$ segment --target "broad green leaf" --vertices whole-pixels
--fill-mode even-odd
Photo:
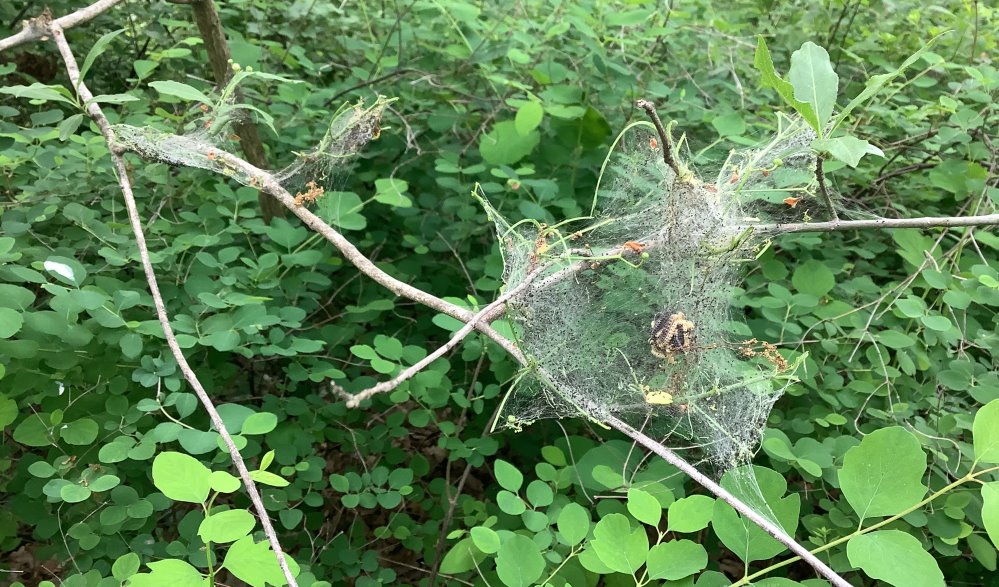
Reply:
[[[185,561],[173,559],[166,559],[148,563],[151,573],[144,573],[132,575],[129,580],[129,587],[206,587],[206,580],[197,569]]]
[[[240,434],[247,435],[256,435],[269,433],[277,426],[277,415],[267,412],[254,413],[244,421]]]
[[[207,499],[210,492],[210,477],[211,471],[196,459],[188,455],[176,452],[164,452],[157,455],[153,461],[152,474],[154,485],[166,496],[173,500],[192,503],[204,503]]]
[[[895,515],[915,505],[925,496],[927,488],[922,482],[926,467],[926,456],[917,438],[902,427],[890,427],[871,432],[857,445],[845,453],[843,466],[839,472],[840,486],[847,501],[862,520],[872,517]]]
[[[999,549],[999,481],[982,484],[981,493],[983,502],[982,511],[983,524],[988,535],[994,545]]]
[[[409,186],[407,182],[403,180],[395,178],[387,179],[375,179],[375,186],[376,192],[374,199],[379,202],[388,205],[401,208],[407,208],[412,207],[412,201],[406,194],[408,190]]]
[[[88,418],[85,418],[63,425],[60,430],[60,436],[66,443],[79,446],[91,444],[97,437],[99,430],[98,424],[94,421]]]
[[[815,260],[808,260],[798,266],[795,270],[792,279],[792,283],[799,293],[805,293],[821,297],[828,293],[835,285],[835,278],[833,272],[822,262]]]
[[[515,127],[517,131],[521,136],[525,136],[537,128],[540,124],[543,118],[544,109],[539,102],[531,100],[526,102],[519,108],[515,117]]]
[[[947,31],[934,37],[921,48],[904,61],[902,65],[893,72],[871,76],[862,92],[855,97],[849,104],[840,111],[831,124],[830,132],[839,127],[851,112],[876,94],[886,85],[916,62],[938,39],[949,31]]]
[[[279,587],[287,585],[287,581],[274,553],[266,542],[255,543],[251,536],[246,536],[231,545],[226,554],[223,565],[238,578],[254,587],[265,587],[265,583]],[[293,576],[298,576],[300,569],[295,560],[285,552],[284,556]]]
[[[494,471],[497,481],[501,487],[513,493],[518,492],[523,483],[523,475],[515,466],[501,459],[497,459],[494,464]]]
[[[845,163],[854,169],[864,155],[871,154],[884,157],[883,151],[865,140],[849,135],[826,139],[818,139],[812,142],[812,146],[815,150],[829,154],[834,158]]]
[[[648,537],[644,527],[631,528],[628,518],[621,514],[609,514],[601,519],[594,528],[594,538],[590,544],[594,552],[603,564],[617,572],[631,574],[635,573],[646,562],[649,551]]]
[[[456,543],[445,555],[442,560],[440,567],[440,572],[447,574],[455,574],[464,573],[472,570],[487,557],[487,554],[481,551],[474,545],[473,541],[470,537],[466,537]]]
[[[526,496],[531,505],[537,508],[542,508],[552,504],[554,497],[554,493],[548,483],[536,479],[529,483],[526,492]]]
[[[705,495],[695,494],[678,500],[669,506],[667,518],[667,526],[670,531],[685,533],[697,532],[707,527],[713,515],[714,499]]]
[[[500,548],[501,543],[499,535],[491,529],[481,526],[476,526],[471,529],[469,533],[476,547],[483,552],[490,554],[496,553]]]
[[[502,511],[511,515],[520,515],[526,510],[526,506],[523,500],[516,494],[504,490],[497,493],[497,504]]]
[[[514,121],[504,121],[495,124],[491,131],[481,136],[479,143],[480,154],[487,163],[494,165],[513,165],[532,152],[540,140],[540,133],[536,130],[529,132],[525,135],[521,135],[517,130]]]
[[[80,69],[79,76],[81,80],[85,80],[87,73],[95,60],[103,54],[107,49],[110,43],[119,35],[125,31],[125,29],[121,29],[107,33],[100,37],[93,45],[86,57]]]
[[[208,516],[201,523],[198,530],[198,535],[206,542],[224,543],[233,542],[248,535],[255,525],[256,521],[252,514],[244,509],[233,509]]]
[[[708,561],[707,552],[703,546],[692,541],[685,540],[673,540],[654,546],[649,552],[647,565],[650,579],[661,580],[678,580],[696,573],[706,568]]]
[[[975,416],[972,429],[974,450],[976,461],[983,463],[999,463],[999,400],[993,400],[978,410]]]
[[[129,552],[117,558],[112,566],[112,576],[119,581],[124,581],[137,573],[140,565],[140,558],[135,552]]]
[[[80,485],[70,483],[62,486],[60,489],[59,494],[62,500],[68,503],[78,503],[90,498],[93,492],[88,488]]]
[[[559,514],[556,524],[557,529],[569,546],[574,546],[582,541],[588,535],[590,524],[590,518],[589,511],[578,503],[573,502],[565,505]]]
[[[737,496],[750,503],[758,503],[761,496],[773,517],[789,535],[793,535],[798,524],[800,508],[800,496],[796,493],[786,494],[787,484],[783,476],[772,470],[761,467],[745,466],[728,471],[722,478],[721,485]],[[749,562],[771,558],[786,550],[785,546],[768,535],[752,522],[744,519],[727,503],[717,499],[714,504],[712,527],[719,539],[743,561]]]
[[[18,332],[21,328],[23,324],[23,319],[20,312],[9,308],[0,308],[0,339],[4,339],[9,338]]]
[[[26,446],[35,447],[47,446],[52,444],[50,415],[42,412],[33,412],[28,414],[22,422],[14,429],[13,436],[14,441]]]
[[[149,86],[154,88],[158,93],[176,97],[186,101],[195,101],[200,102],[209,106],[213,105],[212,100],[202,92],[193,87],[186,84],[170,80],[156,81],[150,82]]]
[[[824,136],[825,127],[832,114],[837,99],[839,78],[833,69],[827,51],[823,48],[807,40],[791,57],[791,64],[788,74],[788,80],[793,87],[795,99],[809,104],[816,116],[817,126],[813,127],[820,139]]]
[[[5,394],[0,393],[0,432],[7,426],[14,422],[18,413],[17,403],[12,399],[8,398]],[[0,378],[2,378],[2,370],[0,370]]]
[[[935,559],[916,538],[904,532],[896,530],[883,530],[853,537],[847,543],[847,554],[851,564],[860,568],[871,578],[899,587],[945,587],[944,577]]]
[[[658,500],[647,492],[637,488],[633,487],[628,489],[627,498],[627,508],[630,514],[640,521],[651,526],[657,526],[661,519],[662,511],[662,507]]]
[[[64,103],[76,108],[77,104],[72,98],[70,93],[66,88],[59,86],[50,86],[42,84],[36,82],[28,86],[19,85],[0,87],[0,93],[5,94],[12,95],[19,98],[27,98],[32,100],[55,101]]]
[[[514,534],[501,544],[496,557],[496,572],[503,584],[509,587],[527,587],[534,584],[536,580],[540,578],[546,566],[545,561],[541,554],[539,546],[529,538],[520,534]]]
[[[289,485],[289,481],[273,473],[266,471],[254,470],[256,471],[250,471],[250,477],[255,482],[274,487],[285,487]]]
[[[794,97],[794,88],[792,84],[782,78],[776,71],[770,54],[763,36],[759,34],[754,60],[754,65],[761,74],[761,83],[763,87],[769,87],[775,89],[781,97],[799,113],[802,117],[813,129],[817,129],[818,123],[816,115],[813,108],[809,103],[798,100]]]
[[[333,191],[327,193],[320,199],[317,214],[328,222],[344,230],[363,230],[367,225],[366,218],[361,213],[364,205],[360,197],[355,192],[347,192]]]

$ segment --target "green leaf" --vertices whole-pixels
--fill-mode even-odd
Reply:
[[[213,105],[212,100],[200,91],[193,87],[182,83],[170,80],[156,81],[150,82],[149,86],[152,87],[161,94],[176,97],[186,101],[195,101],[200,102],[209,106]]]
[[[0,87],[0,93],[33,100],[50,101],[62,102],[76,108],[77,104],[68,90],[60,86],[50,86],[42,84],[36,82],[28,86],[19,85]]]
[[[632,529],[626,516],[617,513],[604,516],[597,524],[594,529],[594,538],[590,544],[599,560],[609,568],[617,572],[633,574],[646,563],[649,550],[648,538],[644,527]]]
[[[196,459],[188,455],[176,452],[164,452],[157,455],[153,461],[152,474],[154,485],[168,498],[178,501],[201,504],[206,501],[210,492],[210,477],[211,471]]]
[[[125,29],[121,29],[107,33],[99,38],[93,45],[86,57],[80,69],[79,76],[81,80],[84,80],[88,71],[96,59],[102,55],[107,49],[110,43],[119,35],[125,31]]]
[[[23,319],[20,312],[9,308],[0,308],[0,339],[4,339],[9,338],[18,332],[21,328],[23,324]]]
[[[113,577],[119,581],[124,581],[137,573],[140,565],[140,558],[135,552],[129,552],[117,558],[113,564],[111,570]]]
[[[844,496],[861,520],[871,517],[888,516],[900,513],[919,502],[925,496],[927,488],[921,482],[926,469],[926,456],[915,436],[902,427],[889,427],[869,433],[859,444],[846,452],[843,465],[839,472],[839,481]]]
[[[831,124],[830,132],[840,126],[848,115],[856,108],[878,93],[881,89],[913,64],[943,35],[949,31],[937,35],[907,59],[903,63],[899,68],[892,72],[872,76],[868,81],[863,91],[850,101],[848,105],[840,111]]]
[[[745,501],[759,500],[761,496],[772,514],[789,535],[793,535],[798,523],[800,508],[800,496],[796,493],[786,494],[787,484],[783,476],[772,470],[761,467],[743,466],[728,471],[722,478],[721,485]],[[752,522],[744,519],[727,503],[717,499],[714,504],[712,523],[713,530],[725,546],[745,562],[771,558],[784,551],[786,547],[768,535]]]
[[[798,292],[809,294],[821,297],[828,293],[835,285],[835,278],[833,272],[822,262],[815,260],[808,260],[798,266],[795,270],[792,279],[792,283]]]
[[[18,413],[17,403],[12,399],[8,398],[5,394],[0,393],[0,431],[15,421]],[[0,379],[2,379],[3,373],[2,367],[0,370]]]
[[[499,535],[491,529],[481,526],[477,526],[470,529],[470,535],[476,547],[484,553],[492,554],[497,552],[500,548],[501,542]]]
[[[827,50],[807,40],[800,48],[792,54],[788,80],[793,87],[795,99],[809,104],[816,116],[817,126],[813,127],[820,138],[824,137],[825,127],[833,112],[838,92],[838,76],[833,69]]]
[[[692,541],[685,540],[673,540],[654,546],[649,552],[647,565],[650,579],[659,580],[678,580],[696,573],[706,568],[708,561],[708,555],[703,546]]]
[[[999,400],[993,400],[978,410],[975,416],[972,429],[974,451],[977,462],[985,463],[999,463]]]
[[[456,543],[447,553],[442,560],[440,568],[440,573],[451,574],[458,574],[467,572],[472,570],[488,556],[484,553],[476,548],[471,537],[466,537]]]
[[[205,587],[205,579],[197,569],[184,561],[173,559],[160,560],[146,565],[153,571],[149,573],[143,573],[131,576],[129,580],[129,587]]]
[[[813,108],[809,103],[798,100],[794,97],[794,88],[792,84],[782,78],[775,70],[772,59],[763,36],[759,34],[754,60],[754,65],[761,74],[761,86],[775,89],[782,98],[799,113],[806,122],[815,130],[818,126],[817,118]]]
[[[481,136],[479,143],[479,149],[483,160],[493,165],[513,165],[533,151],[540,141],[540,133],[535,130],[522,135],[518,132],[514,121],[505,121],[495,124],[491,131]]]
[[[91,444],[97,437],[99,430],[98,424],[94,421],[88,418],[85,418],[63,425],[60,431],[60,437],[69,444],[80,446]]]
[[[255,482],[274,487],[285,487],[289,485],[289,481],[273,473],[266,471],[254,470],[256,471],[250,471],[250,477]]]
[[[667,520],[669,531],[686,533],[697,532],[707,527],[713,515],[714,499],[704,495],[691,495],[691,496],[679,499],[669,506]]]
[[[847,543],[847,554],[851,564],[859,567],[870,577],[898,587],[945,587],[944,578],[936,561],[916,538],[904,532],[896,530],[883,530],[853,537]]]
[[[518,492],[523,483],[523,475],[515,466],[501,459],[497,459],[494,464],[494,472],[498,483],[505,489],[513,493]]]
[[[661,519],[662,511],[662,507],[657,499],[647,492],[631,486],[628,491],[627,496],[627,508],[630,514],[638,520],[651,526],[657,526]]]
[[[224,543],[233,542],[248,535],[255,525],[256,521],[252,514],[244,509],[233,509],[208,516],[201,523],[198,530],[198,535],[204,542]]]
[[[271,432],[277,426],[277,415],[267,412],[251,414],[244,422],[240,434],[246,435],[265,434]]]
[[[505,513],[516,516],[521,514],[526,510],[526,506],[523,500],[516,494],[504,490],[497,493],[497,505]]]
[[[994,546],[999,549],[999,481],[984,483],[981,488],[981,493],[983,502],[982,511],[983,524],[986,531]]]
[[[88,488],[75,484],[66,484],[61,487],[59,493],[62,500],[68,503],[78,503],[90,498],[93,492]]]
[[[518,110],[514,120],[516,131],[522,136],[526,136],[540,125],[543,118],[544,109],[539,102],[531,100],[524,103]]]
[[[845,163],[854,169],[864,155],[871,154],[884,157],[883,151],[865,140],[849,135],[844,135],[829,139],[817,139],[811,143],[815,150],[829,154],[834,158]]]
[[[375,179],[375,186],[376,192],[374,199],[381,203],[395,207],[406,208],[412,207],[412,201],[406,194],[409,186],[407,182],[403,180],[394,178],[388,179]]]
[[[554,498],[554,493],[548,483],[536,479],[529,483],[526,492],[527,499],[535,508],[546,507],[552,503]]]
[[[265,587],[265,583],[280,587],[288,584],[274,554],[267,542],[255,543],[252,537],[246,536],[231,545],[226,554],[223,565],[238,578],[254,587]],[[300,569],[295,560],[285,552],[284,556],[293,576],[298,576]]]
[[[903,333],[896,330],[885,330],[877,333],[876,336],[878,342],[892,349],[900,349],[915,345],[915,340],[911,337]]]
[[[496,572],[503,584],[509,587],[528,587],[540,578],[546,566],[538,545],[529,538],[519,534],[514,534],[501,544],[496,557]]]
[[[344,230],[362,230],[367,226],[366,218],[360,213],[364,205],[361,199],[356,193],[333,191],[325,194],[319,201],[318,215],[328,222]]]
[[[556,526],[565,543],[570,546],[574,546],[580,543],[588,534],[590,525],[590,518],[589,511],[578,503],[572,502],[563,507],[557,519]]]

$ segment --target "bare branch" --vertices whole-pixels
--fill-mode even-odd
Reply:
[[[999,225],[999,214],[961,217],[928,217],[893,219],[883,218],[851,221],[837,220],[825,222],[752,225],[757,233],[827,232],[869,229],[935,228],[973,226],[992,226]]]
[[[257,184],[262,189],[276,198],[309,227],[335,246],[344,256],[349,261],[363,273],[395,294],[412,300],[466,323],[470,322],[474,316],[472,312],[403,282],[393,277],[378,267],[340,233],[304,206],[297,204],[294,198],[277,180],[272,174],[256,167],[244,160],[230,153],[218,149],[214,151],[217,157],[250,177],[256,178]],[[475,328],[482,332],[516,358],[521,354],[512,343],[483,321],[476,324]]]
[[[289,567],[273,526],[270,521],[259,492],[241,455],[212,401],[183,354],[172,328],[150,259],[137,206],[124,159],[113,147],[114,138],[108,121],[97,102],[93,101],[94,96],[81,79],[76,60],[61,28],[56,22],[50,23],[48,30],[58,48],[65,63],[70,80],[80,99],[87,103],[86,111],[99,127],[111,150],[111,157],[125,201],[131,226],[135,237],[147,283],[153,298],[155,309],[169,347],[182,372],[208,413],[213,425],[221,436],[235,465],[289,586],[297,587],[297,583]]]
[[[668,136],[654,105],[649,100],[641,99],[636,102],[637,106],[645,110],[651,119],[659,135],[662,145],[662,150],[664,162],[673,170],[677,178],[681,176],[680,168],[672,152],[672,147]]]
[[[350,394],[335,385],[334,389],[344,397],[348,408],[356,408],[363,401],[377,394],[393,390],[402,383],[415,375],[456,346],[473,330],[497,310],[505,306],[506,302],[514,297],[531,285],[532,281],[543,272],[545,268],[539,268],[527,276],[520,284],[506,292],[473,316],[461,329],[456,332],[448,342],[420,361],[408,368],[391,380],[380,383],[356,394]],[[518,351],[515,357],[519,362],[524,363],[524,358]]]
[[[837,587],[852,587],[849,583],[803,546],[798,543],[781,528],[754,511],[748,506],[718,484],[698,470],[674,452],[612,415],[608,415],[604,418],[611,425],[679,469],[700,485],[715,495],[772,537],[786,546],[810,565],[821,575],[829,580]]]
[[[123,1],[121,0],[101,0],[91,5],[52,21],[50,12],[46,9],[38,17],[24,21],[24,27],[21,32],[4,39],[0,40],[0,52],[34,40],[43,39],[48,36],[50,23],[60,29],[66,29],[86,22],[98,16]]]

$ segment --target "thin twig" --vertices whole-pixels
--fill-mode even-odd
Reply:
[[[449,341],[429,355],[403,371],[393,379],[375,385],[353,395],[334,385],[334,390],[346,399],[347,408],[356,408],[363,401],[377,394],[393,390],[403,382],[411,378],[456,346],[496,309],[505,306],[506,302],[511,299],[530,286],[531,282],[543,271],[539,268],[530,274],[518,285],[506,292],[473,316],[464,326],[455,333]]]
[[[823,164],[824,160],[821,155],[816,155],[816,161],[815,174],[817,179],[820,193],[831,217],[833,221],[838,221],[839,219],[835,206],[826,186]]]
[[[649,100],[641,99],[636,102],[637,106],[645,110],[651,119],[659,135],[662,145],[662,150],[664,162],[673,170],[678,179],[681,175],[679,166],[672,152],[671,143],[654,105]]]
[[[604,415],[606,422],[656,454],[688,475],[697,483],[731,506],[744,517],[756,525],[796,554],[837,587],[852,587],[849,583],[803,546],[798,543],[781,528],[759,514],[674,452],[622,421],[611,415]]]
[[[749,225],[754,227],[757,233],[827,232],[870,229],[937,228],[971,226],[992,226],[999,225],[999,214],[977,216],[955,217],[927,217],[892,219],[883,218],[847,221],[839,220],[825,222]]]
[[[52,21],[51,14],[46,8],[39,17],[24,21],[24,27],[20,32],[4,39],[0,40],[0,52],[28,42],[46,37],[49,33],[49,22],[61,29],[66,29],[86,22],[98,16],[123,1],[121,0],[101,0],[91,5]]]
[[[184,376],[208,413],[213,425],[222,438],[241,478],[259,519],[289,586],[297,587],[297,583],[291,571],[258,490],[242,457],[214,404],[186,359],[172,329],[147,248],[141,220],[128,175],[126,164],[121,153],[111,147],[111,158],[116,171],[148,286],[153,299],[156,312],[168,345]],[[50,22],[48,29],[65,63],[69,78],[80,99],[87,103],[86,111],[97,124],[110,148],[114,139],[109,122],[91,92],[81,80],[78,65],[61,27],[55,22]]]

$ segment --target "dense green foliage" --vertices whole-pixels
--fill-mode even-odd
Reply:
[[[999,12],[978,2],[798,3],[694,1],[667,12],[657,3],[556,2],[486,3],[446,0],[387,3],[241,0],[219,7],[236,63],[306,82],[257,81],[246,85],[247,100],[274,117],[276,133],[261,130],[274,168],[315,144],[339,104],[381,94],[397,98],[386,113],[380,138],[366,147],[332,200],[337,227],[383,269],[404,282],[468,307],[481,307],[499,294],[503,265],[491,226],[470,192],[476,183],[506,217],[551,221],[585,214],[610,143],[627,122],[643,117],[634,100],[647,97],[686,134],[694,166],[710,171],[733,146],[752,144],[771,131],[784,104],[754,66],[758,34],[764,35],[777,71],[788,72],[792,53],[809,40],[827,48],[839,77],[839,110],[875,75],[891,72],[940,32],[951,30],[847,120],[848,131],[884,151],[850,166],[830,161],[825,168],[845,207],[888,217],[986,214],[998,203]],[[478,334],[396,390],[350,410],[329,388],[330,381],[356,392],[416,362],[444,342],[459,323],[390,293],[366,278],[294,218],[263,222],[254,190],[201,171],[129,158],[151,252],[179,340],[253,469],[284,546],[300,567],[299,585],[428,584],[436,560],[448,584],[552,585],[724,585],[788,558],[785,550],[661,461],[640,458],[629,442],[580,420],[542,421],[519,433],[487,434],[489,420],[518,366],[501,348]],[[0,54],[5,86],[62,85],[67,92],[0,98],[0,581],[81,586],[196,584],[211,570],[219,584],[284,585],[224,448],[165,345],[102,137],[75,105],[55,47],[41,42]],[[756,463],[761,490],[781,524],[811,548],[841,540],[821,556],[856,584],[975,585],[995,580],[999,534],[999,473],[999,421],[999,373],[996,366],[999,240],[985,228],[784,235],[748,267],[737,303],[754,337],[776,343],[788,358],[809,351],[796,383],[773,410]],[[131,1],[66,34],[82,60],[98,37],[124,27],[86,74],[94,94],[127,94],[135,100],[104,104],[113,121],[175,130],[191,117],[192,105],[150,87],[150,82],[177,79],[209,93],[207,57],[186,5]],[[796,563],[770,571],[758,585],[820,585],[809,567]],[[24,16],[4,3],[0,21],[9,24]],[[77,3],[53,1],[54,14],[72,12]],[[894,517],[874,532],[855,532]]]

